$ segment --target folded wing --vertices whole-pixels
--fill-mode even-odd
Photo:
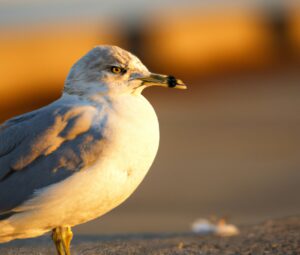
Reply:
[[[14,118],[4,123],[0,128],[0,220],[2,215],[9,215],[11,210],[33,196],[35,190],[45,187],[63,180],[73,174],[86,168],[94,163],[100,156],[104,142],[102,130],[106,122],[106,116],[99,109],[87,104],[80,104],[76,105],[59,101],[33,112]]]

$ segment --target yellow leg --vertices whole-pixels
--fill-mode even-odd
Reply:
[[[61,232],[61,228],[59,227],[54,229],[53,228],[52,235],[52,239],[56,247],[56,248],[58,255],[65,255],[65,253],[62,237]]]
[[[73,237],[73,233],[72,232],[71,227],[64,227],[63,236],[64,243],[65,249],[65,251],[66,255],[71,255],[70,251],[70,247],[71,241]]]
[[[57,251],[58,255],[70,255],[70,245],[73,235],[72,230],[71,232],[71,227],[58,227],[52,230],[52,238],[55,244]]]

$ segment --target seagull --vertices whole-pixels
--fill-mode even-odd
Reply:
[[[133,193],[145,176],[154,160],[159,144],[159,127],[156,114],[152,106],[141,93],[148,86],[158,86],[182,89],[186,89],[186,85],[174,76],[151,73],[135,55],[116,46],[100,45],[91,50],[73,65],[65,82],[62,96],[51,104],[8,120],[0,126],[0,244],[16,239],[37,237],[52,230],[52,238],[59,255],[70,255],[70,245],[73,235],[71,227],[81,224],[101,216],[122,203]]]

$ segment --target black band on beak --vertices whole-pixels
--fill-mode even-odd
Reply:
[[[170,75],[167,77],[167,81],[168,87],[173,88],[177,85],[177,80],[174,76]]]

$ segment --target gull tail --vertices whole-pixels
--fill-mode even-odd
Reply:
[[[10,241],[14,239],[14,234],[15,228],[10,224],[9,220],[0,220],[0,243],[2,243]]]

